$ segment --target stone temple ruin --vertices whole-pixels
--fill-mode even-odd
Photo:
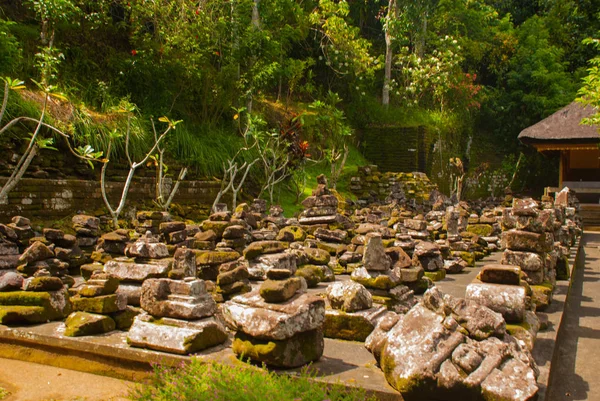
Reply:
[[[431,186],[422,175],[382,175],[367,167],[352,182],[353,190],[362,194],[358,206],[342,208],[336,193],[328,188],[326,179],[319,176],[316,191],[302,203],[305,208],[298,218],[285,218],[280,207],[272,207],[268,214],[264,200],[240,205],[233,212],[222,206],[200,225],[174,220],[165,212],[138,212],[136,229],[102,232],[98,218],[79,214],[72,219],[74,236],[52,228],[35,232],[27,218],[17,216],[8,224],[0,224],[0,325],[26,329],[32,325],[60,321],[55,336],[84,338],[124,331],[127,346],[187,356],[217,347],[229,349],[240,358],[276,368],[295,368],[321,359],[328,344],[325,338],[349,341],[370,351],[388,383],[407,399],[533,400],[538,392],[538,369],[532,353],[544,321],[537,314],[550,305],[557,280],[569,280],[568,255],[581,232],[576,199],[567,188],[553,198],[453,203],[443,196],[428,197]],[[493,262],[486,262],[460,296],[445,293],[443,283],[450,277],[468,273],[479,260],[497,255]]]

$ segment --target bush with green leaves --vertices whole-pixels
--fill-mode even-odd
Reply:
[[[373,396],[369,397],[363,389],[357,388],[349,388],[339,385],[323,383],[316,380],[316,374],[308,368],[303,369],[299,375],[280,374],[241,363],[233,366],[214,363],[207,363],[194,359],[189,364],[178,368],[171,368],[156,366],[150,382],[144,385],[138,385],[132,392],[131,399],[135,401],[193,401],[200,400],[223,401],[260,401],[264,400],[275,401],[288,401],[292,400],[313,401],[373,401],[377,399]]]

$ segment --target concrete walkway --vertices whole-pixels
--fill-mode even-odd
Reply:
[[[586,231],[582,239],[582,248],[574,274],[573,281],[566,307],[564,320],[559,339],[558,359],[553,363],[553,370],[550,380],[548,399],[552,401],[575,400],[581,400],[600,401],[600,382],[599,378],[600,366],[600,232],[590,232]]]
[[[130,382],[67,369],[10,359],[0,358],[0,386],[11,394],[1,401],[124,401],[130,399],[126,397],[134,384]]]

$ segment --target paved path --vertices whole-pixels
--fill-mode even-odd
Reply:
[[[123,401],[128,400],[128,393],[133,383],[112,378],[39,364],[9,359],[0,358],[0,386],[12,394],[1,401]]]
[[[585,232],[582,241],[582,247],[578,263],[575,270],[573,283],[565,311],[565,316],[559,340],[558,359],[553,365],[553,373],[550,381],[548,401],[579,400],[600,401],[600,395],[600,262],[600,232]]]

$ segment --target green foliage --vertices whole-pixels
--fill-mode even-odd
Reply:
[[[0,74],[9,74],[14,72],[22,60],[22,55],[19,42],[15,36],[11,33],[10,28],[16,24],[13,22],[0,19]]]
[[[177,369],[172,369],[156,366],[151,382],[147,385],[140,385],[132,392],[131,399],[138,401],[157,401],[178,400],[187,401],[209,399],[216,401],[242,401],[260,400],[285,401],[299,399],[306,401],[316,401],[329,400],[333,401],[372,400],[376,398],[366,396],[364,389],[348,389],[339,385],[329,385],[314,381],[317,373],[313,373],[307,368],[303,369],[300,375],[293,376],[271,372],[265,369],[258,369],[251,366],[236,365],[232,366],[204,362],[193,358],[191,363]]]
[[[600,109],[600,55],[597,55],[589,61],[590,66],[587,71],[588,75],[583,80],[583,85],[578,92],[578,97],[577,99],[580,103],[594,107],[598,110]],[[598,111],[590,117],[583,120],[582,123],[590,125],[600,125],[600,110]],[[592,46],[600,52],[600,39],[587,38],[584,43]]]

